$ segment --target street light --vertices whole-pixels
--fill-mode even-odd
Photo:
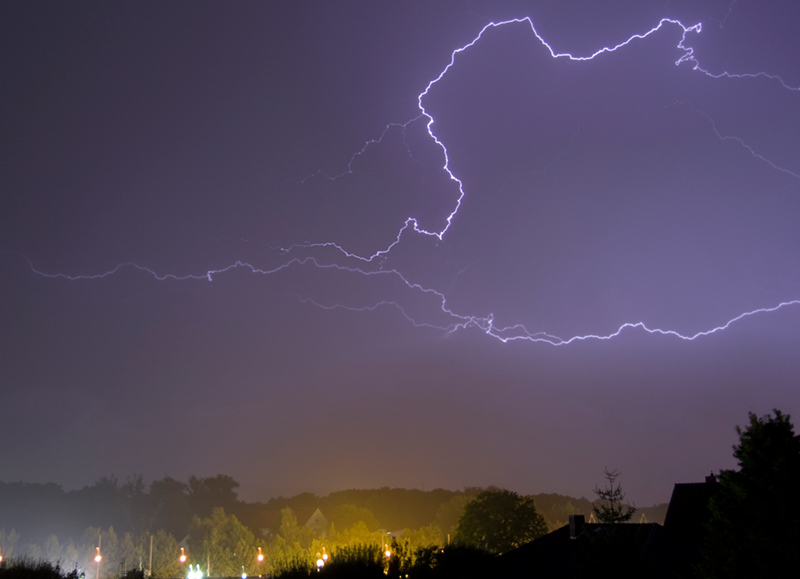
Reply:
[[[258,547],[258,551],[257,560],[259,563],[263,562],[264,558],[264,556],[262,552],[262,548],[260,547]]]
[[[185,563],[186,559],[186,557],[183,546],[182,548],[181,546],[181,554],[179,558],[179,560],[181,563]]]
[[[385,544],[385,550],[384,554],[386,558],[390,558],[391,556],[391,552],[389,548],[388,538]],[[388,536],[392,535],[389,533],[387,533]]]
[[[94,559],[97,565],[97,573],[96,575],[97,579],[99,579],[99,573],[100,563],[102,559],[102,557],[100,553],[100,548],[99,544],[97,548],[96,546],[96,555]],[[100,540],[99,543],[100,545]]]

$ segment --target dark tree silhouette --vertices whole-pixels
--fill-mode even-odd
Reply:
[[[796,435],[789,417],[774,409],[774,416],[757,417],[754,413],[749,413],[749,423],[745,429],[736,427],[741,441],[732,448],[740,466],[739,470],[722,470],[719,476],[720,490],[710,501],[711,519],[707,527],[708,534],[703,552],[704,559],[698,571],[701,576],[712,578],[735,578],[786,577],[790,569],[793,575],[800,566],[800,550],[796,549],[800,541],[800,504],[797,499],[797,492],[800,487],[800,436]]]
[[[57,563],[52,563],[48,561],[39,561],[27,558],[21,558],[0,564],[0,579],[84,579],[84,574],[76,569],[71,571],[66,571]]]
[[[599,523],[615,524],[629,521],[632,517],[636,510],[634,506],[624,503],[625,495],[621,487],[615,480],[622,474],[615,470],[611,471],[604,469],[604,476],[608,482],[608,487],[601,489],[597,486],[594,491],[600,501],[592,507]]]
[[[236,489],[240,485],[231,476],[221,474],[214,477],[201,478],[190,476],[188,482],[189,494],[188,498],[194,514],[203,517],[209,516],[214,508],[220,507],[229,512],[236,510],[238,501]]]
[[[537,512],[533,499],[508,490],[485,490],[478,494],[476,498],[467,504],[456,528],[455,543],[483,549],[492,553],[503,553],[542,536],[547,533],[547,526],[542,515]]]

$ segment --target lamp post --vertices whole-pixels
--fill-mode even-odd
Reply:
[[[383,544],[384,551],[384,555],[386,558],[390,558],[392,553],[391,552],[389,548],[389,543],[387,538],[386,541],[384,545]],[[387,536],[391,536],[391,533],[387,533]]]
[[[96,578],[99,579],[99,573],[100,563],[102,559],[102,557],[100,551],[102,535],[99,535],[98,544],[96,548],[96,556],[94,557],[95,563],[96,561],[97,567]]]
[[[181,554],[179,558],[180,563],[185,563],[186,559],[186,556],[184,551],[184,547],[181,547]]]

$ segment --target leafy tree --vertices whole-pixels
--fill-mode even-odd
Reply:
[[[130,478],[118,489],[118,500],[119,508],[124,518],[126,525],[125,527],[129,532],[142,533],[147,526],[147,496],[143,479],[141,476],[128,477]]]
[[[417,558],[416,553],[421,550],[424,550],[430,547],[439,547],[441,538],[441,530],[435,525],[429,525],[415,529],[404,529],[401,537],[397,539],[397,543],[404,546],[405,549],[409,554],[412,566]]]
[[[211,574],[215,576],[237,576],[242,574],[242,566],[253,570],[257,549],[254,535],[238,521],[234,515],[226,515],[224,509],[218,507],[213,509],[210,517],[206,519],[194,518],[191,535],[193,551],[199,550],[202,560],[209,560],[211,564]]]
[[[236,488],[240,485],[232,477],[220,474],[214,477],[200,478],[191,475],[188,482],[189,492],[189,503],[195,515],[203,517],[209,516],[214,508],[222,508],[230,512],[234,510],[238,504]]]
[[[101,578],[106,579],[118,576],[119,550],[119,540],[112,526],[105,530],[99,528],[89,527],[84,531],[79,550],[80,555],[78,561],[80,568],[85,569],[96,569],[97,564],[94,559],[97,553],[98,542],[100,542],[100,553],[102,557],[99,568]]]
[[[632,517],[636,510],[634,506],[624,503],[625,495],[620,485],[615,482],[621,473],[615,470],[611,471],[604,469],[604,475],[608,482],[608,486],[603,489],[596,487],[594,491],[600,501],[594,505],[593,509],[599,523],[614,524],[629,521]]]
[[[131,533],[125,533],[122,540],[120,542],[120,561],[123,572],[130,570],[140,558],[143,558],[143,551],[139,545],[137,545]]]
[[[422,559],[423,565],[437,551],[441,549],[440,543],[441,533],[440,529],[434,525],[429,525],[418,529],[404,529],[401,536],[393,539],[390,546],[391,555],[388,562],[388,574],[395,577],[408,576]]]
[[[492,553],[503,553],[535,539],[547,533],[547,527],[542,516],[538,513],[532,499],[508,490],[484,490],[467,504],[456,528],[455,539],[457,543],[482,549]]]
[[[345,529],[353,526],[359,521],[363,521],[369,529],[373,531],[378,528],[378,522],[371,511],[365,508],[356,506],[351,504],[343,504],[334,508],[331,514],[330,521],[335,524],[338,528]]]
[[[4,527],[0,531],[0,553],[2,553],[4,557],[9,557],[13,556],[16,547],[19,540],[19,534],[13,529],[7,533]]]
[[[178,559],[180,548],[177,541],[173,535],[162,530],[160,530],[153,535],[152,567],[151,571],[154,578],[175,577],[183,576],[184,569],[180,564]],[[149,564],[150,546],[150,534],[146,533],[140,536],[137,549],[141,553],[144,560],[143,562],[145,567]]]
[[[357,521],[353,526],[342,531],[337,531],[332,525],[332,529],[329,535],[329,542],[340,547],[349,546],[353,546],[361,544],[368,545],[382,545],[387,541],[387,537],[382,531],[371,531],[364,521]]]
[[[70,543],[63,548],[61,560],[66,564],[72,566],[73,568],[77,568],[78,562],[80,555],[79,551],[71,541]]]
[[[51,535],[46,539],[43,550],[45,558],[52,562],[62,560],[62,548],[56,535]]]
[[[297,543],[289,544],[284,537],[278,535],[268,544],[266,556],[267,568],[270,575],[277,577],[307,577],[312,570],[313,564],[310,558],[310,554]]]
[[[712,578],[738,578],[783,577],[788,570],[800,568],[800,551],[796,548],[800,541],[800,505],[796,496],[800,483],[800,436],[796,435],[789,416],[774,409],[774,416],[768,415],[761,417],[749,412],[749,423],[745,429],[737,427],[740,442],[734,448],[733,456],[738,460],[739,470],[722,470],[719,476],[720,489],[710,502],[711,518],[707,527],[708,535],[703,551],[704,559],[700,567],[701,575]]]
[[[474,498],[467,495],[458,495],[453,497],[450,501],[441,504],[437,510],[434,521],[435,524],[441,529],[445,536],[443,538],[446,543],[447,535],[451,537],[455,535],[455,530],[467,504]]]
[[[188,493],[189,489],[188,485],[169,477],[159,480],[155,480],[150,484],[148,499],[150,507],[150,514],[149,529],[163,529],[167,532],[180,537],[185,536],[192,519],[192,512],[189,504]]]
[[[296,544],[305,549],[310,547],[313,536],[313,530],[308,527],[299,525],[293,510],[287,507],[281,510],[281,524],[279,529],[279,533],[286,541],[290,545]]]
[[[552,505],[549,511],[544,513],[543,514],[550,530],[554,530],[568,524],[570,515],[578,515],[583,514],[581,510],[575,507],[572,502],[569,500],[562,504],[560,503]],[[550,516],[550,520],[548,520],[548,513]]]
[[[126,523],[124,514],[121,509],[124,500],[120,494],[118,482],[115,477],[103,477],[93,485],[69,493],[70,511],[75,520],[80,522],[82,528],[90,527],[112,526],[116,528],[125,528]]]
[[[281,523],[278,533],[267,546],[266,556],[267,570],[272,574],[278,576],[300,576],[311,571],[314,559],[312,559],[313,530],[307,527],[298,525],[296,517],[291,508],[286,507],[281,510]]]
[[[78,551],[71,542],[65,545],[61,544],[56,535],[50,535],[45,541],[42,553],[43,558],[53,564],[58,564],[63,565],[69,568],[77,568],[80,556]]]

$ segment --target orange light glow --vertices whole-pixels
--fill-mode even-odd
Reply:
[[[179,558],[180,563],[184,563],[186,560],[186,556],[184,552],[184,548],[182,546],[181,549],[181,554]]]

